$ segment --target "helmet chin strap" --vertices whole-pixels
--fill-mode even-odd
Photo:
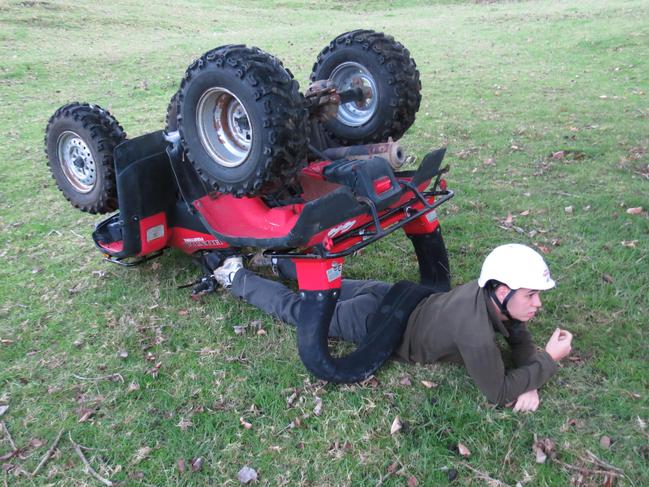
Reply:
[[[510,288],[509,292],[503,301],[501,302],[496,295],[495,290],[496,286],[494,287],[489,287],[488,291],[491,298],[496,304],[503,315],[504,314],[510,321],[516,321],[509,312],[507,308],[508,303],[513,296],[516,291]]]

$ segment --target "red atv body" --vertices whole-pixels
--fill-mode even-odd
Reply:
[[[349,138],[377,122],[382,106],[391,101],[379,98],[382,88],[379,68],[371,70],[373,57],[363,63],[348,60],[348,49],[342,63],[325,56],[313,67],[332,65],[333,73],[322,74],[339,82],[316,86],[306,97],[287,102],[290,107],[300,102],[303,108],[287,115],[285,106],[277,102],[285,117],[280,120],[256,115],[255,96],[271,92],[258,89],[266,69],[279,69],[273,59],[254,72],[253,81],[237,85],[224,69],[244,54],[247,68],[259,60],[259,52],[228,46],[205,53],[203,65],[192,64],[169,108],[167,128],[126,141],[122,128],[109,113],[93,105],[73,104],[60,108],[47,125],[46,145],[51,169],[61,189],[76,207],[92,212],[119,211],[97,225],[93,238],[100,251],[112,262],[131,267],[174,247],[197,259],[205,274],[194,290],[199,293],[213,290],[216,284],[211,272],[228,256],[243,253],[245,249],[261,249],[272,260],[291,259],[295,264],[302,302],[298,327],[298,351],[307,368],[319,378],[336,382],[360,381],[374,372],[396,347],[400,334],[387,345],[374,336],[347,357],[333,358],[328,351],[327,332],[342,281],[344,258],[400,228],[410,237],[419,261],[421,283],[441,292],[450,289],[448,261],[435,209],[454,195],[441,177],[444,148],[427,154],[416,171],[396,171],[386,155],[386,139],[382,126],[354,141]],[[386,49],[400,46],[391,38],[368,31],[357,31],[337,37],[332,44],[344,46],[349,39],[374,40]],[[406,127],[392,123],[392,135],[400,135],[414,119],[414,113]],[[275,106],[268,99],[260,112],[271,113]],[[286,97],[297,91],[295,82],[287,83]],[[269,142],[260,150],[257,141],[266,136]],[[341,131],[326,124],[344,122]],[[299,143],[301,130],[307,131],[301,147]],[[353,144],[340,146],[342,137]],[[377,140],[381,143],[352,145]],[[293,145],[293,155],[284,149]],[[283,142],[268,148],[280,138]]]

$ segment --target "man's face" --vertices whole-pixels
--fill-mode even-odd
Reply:
[[[533,318],[542,305],[540,297],[540,291],[523,288],[519,288],[510,299],[507,305],[508,310],[512,318],[524,322]]]

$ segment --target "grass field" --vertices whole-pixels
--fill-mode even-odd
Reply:
[[[72,444],[76,442],[98,475],[124,485],[240,485],[236,475],[244,465],[257,470],[259,485],[314,486],[424,486],[451,485],[607,486],[604,471],[622,470],[614,485],[649,486],[649,373],[648,369],[649,255],[649,4],[642,0],[607,0],[495,2],[470,1],[240,1],[221,8],[208,0],[84,2],[0,0],[0,365],[1,477],[6,485],[100,485],[86,470]],[[137,269],[123,269],[103,262],[90,237],[97,217],[75,211],[60,194],[48,172],[43,151],[44,127],[56,107],[74,100],[93,102],[111,110],[131,137],[162,128],[167,104],[190,61],[209,49],[228,42],[253,44],[280,57],[304,87],[317,53],[339,32],[366,27],[392,34],[409,48],[421,71],[424,99],[416,122],[402,142],[415,155],[446,144],[451,171],[447,179],[456,196],[440,213],[456,285],[477,277],[480,263],[490,248],[510,240],[533,245],[544,252],[559,287],[544,295],[545,310],[531,326],[541,345],[557,325],[575,333],[574,350],[555,378],[541,390],[541,408],[535,415],[490,407],[461,367],[389,363],[367,384],[342,387],[317,383],[299,363],[293,330],[221,292],[196,304],[180,286],[198,276],[190,260],[175,251]],[[418,276],[407,238],[396,234],[348,261],[346,276],[394,281]],[[539,465],[532,450],[535,437],[554,441],[557,456]],[[61,430],[59,447],[32,479],[20,473],[34,471]],[[396,415],[406,425],[399,433],[389,434]],[[470,449],[469,458],[458,455],[458,442]],[[20,453],[12,457],[8,432]],[[246,326],[244,334],[236,334],[233,326]],[[610,466],[596,464],[588,452]]]

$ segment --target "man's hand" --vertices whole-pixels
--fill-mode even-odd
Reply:
[[[557,328],[550,338],[545,347],[546,352],[556,361],[559,361],[565,357],[570,353],[571,349],[572,334],[568,331]]]
[[[540,400],[537,389],[533,389],[522,394],[518,396],[513,409],[514,412],[536,411],[540,403]]]

